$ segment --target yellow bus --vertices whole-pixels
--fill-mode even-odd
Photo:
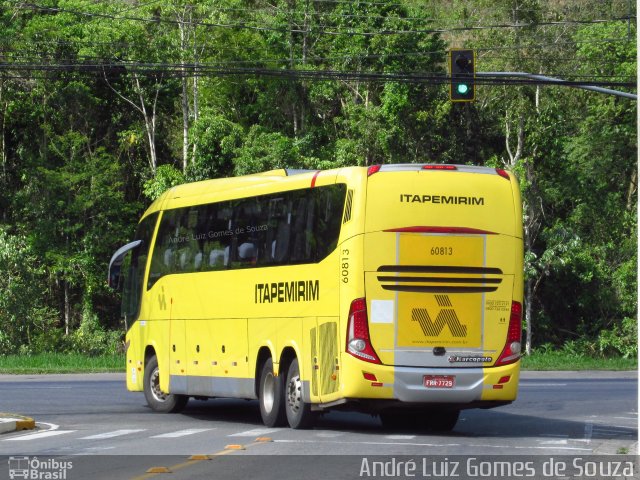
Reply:
[[[407,420],[441,431],[453,429],[463,408],[492,408],[512,402],[517,396],[520,362],[523,283],[523,241],[520,192],[515,177],[505,170],[474,166],[398,164],[316,171],[279,170],[234,178],[210,180],[178,186],[163,194],[142,216],[134,240],[114,253],[109,266],[109,284],[123,288],[123,312],[128,330],[126,336],[127,389],[144,392],[151,409],[162,412],[181,411],[189,398],[223,397],[257,399],[264,425],[309,428],[319,413],[331,409],[354,409],[380,415],[383,424],[393,425]]]

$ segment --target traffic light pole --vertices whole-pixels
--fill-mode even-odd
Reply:
[[[595,86],[579,85],[573,84],[561,79],[523,72],[476,72],[475,73],[476,78],[480,78],[484,77],[488,78],[505,77],[514,77],[525,78],[535,80],[539,80],[553,84],[564,85],[602,93],[614,95],[635,100],[637,100],[637,95],[610,89]]]

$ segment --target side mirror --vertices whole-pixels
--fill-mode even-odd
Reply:
[[[128,252],[142,244],[142,240],[136,240],[125,245],[116,251],[111,258],[109,265],[107,282],[109,287],[113,289],[119,289],[121,285],[122,271],[122,264],[125,256]]]

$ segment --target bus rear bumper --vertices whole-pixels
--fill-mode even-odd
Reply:
[[[393,392],[396,399],[402,402],[419,403],[469,403],[481,399],[483,387],[483,378],[482,369],[426,369],[410,367],[396,367]],[[437,378],[451,380],[452,387],[425,387],[425,378]]]
[[[346,390],[346,398],[359,398],[370,400],[376,399],[390,401],[399,405],[405,404],[414,405],[418,404],[448,406],[459,408],[489,408],[510,403],[517,398],[519,375],[519,362],[513,364],[499,367],[441,368],[386,366],[367,367],[380,382],[369,382],[358,379],[357,385],[351,384]]]
[[[509,365],[502,367],[473,368],[428,369],[409,367],[395,367],[394,397],[402,402],[451,403],[470,403],[482,401],[510,401],[516,400],[519,376],[519,369],[517,365]],[[428,385],[439,379],[448,386],[442,387]]]

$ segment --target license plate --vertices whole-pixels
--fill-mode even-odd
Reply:
[[[453,388],[455,385],[455,376],[441,375],[425,375],[423,378],[423,384],[425,388]]]

